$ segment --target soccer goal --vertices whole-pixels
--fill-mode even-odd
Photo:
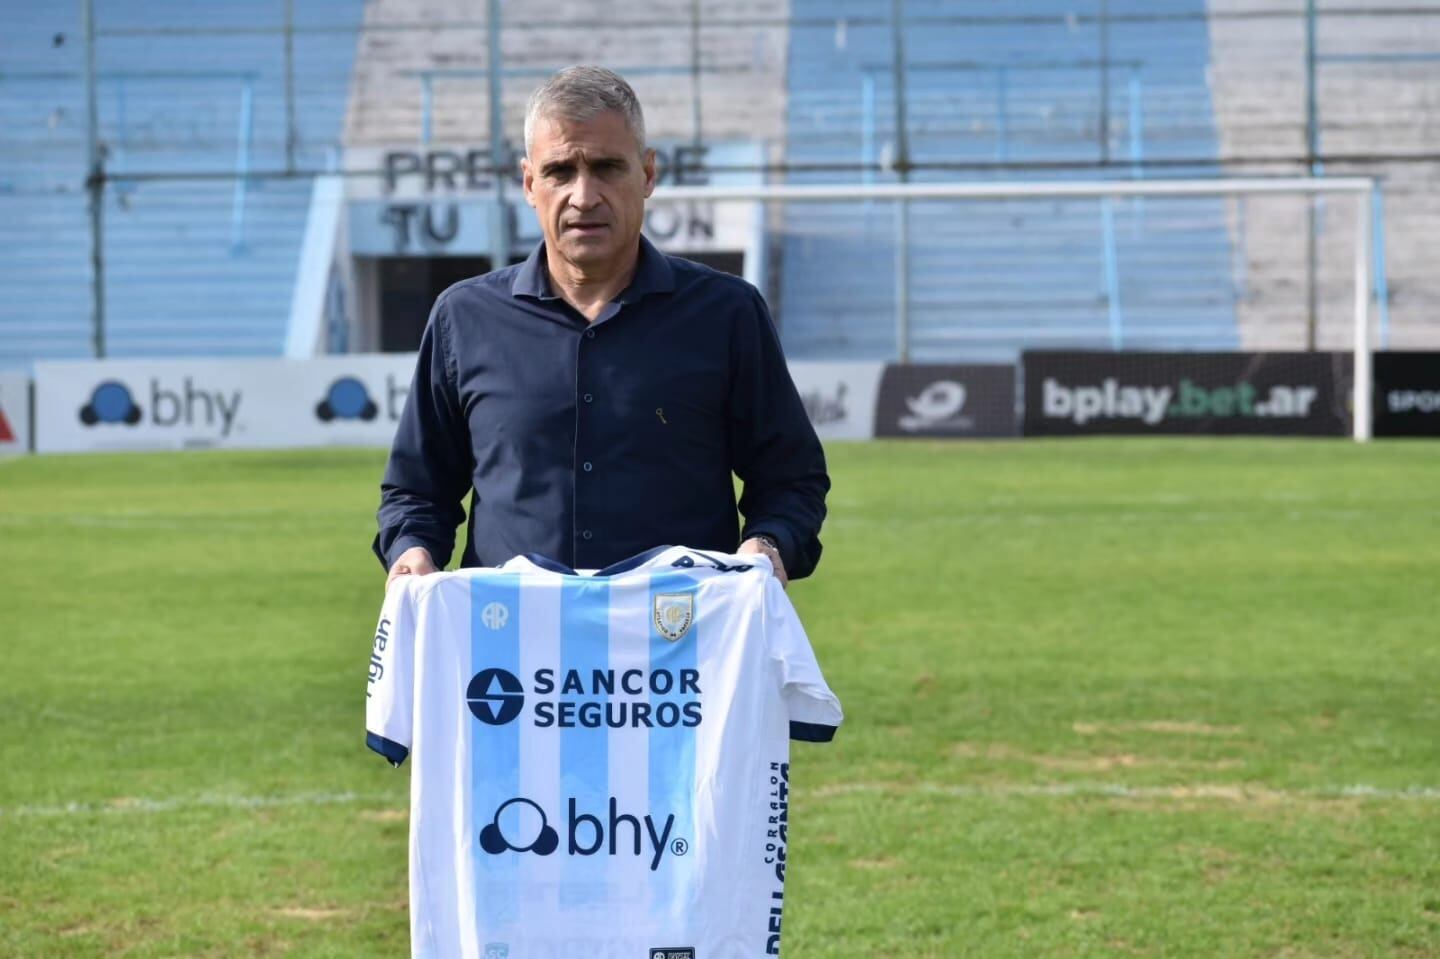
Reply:
[[[1336,387],[1357,441],[1371,438],[1373,324],[1370,305],[1381,270],[1373,271],[1376,182],[1364,176],[1145,180],[874,183],[844,185],[670,186],[656,190],[646,228],[701,234],[697,250],[714,243],[715,231],[748,234],[744,273],[770,295],[793,359],[1012,362],[1031,349],[1193,354],[1196,364],[1227,351],[1289,354],[1321,351],[1345,367]]]

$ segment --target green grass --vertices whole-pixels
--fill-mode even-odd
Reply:
[[[1436,956],[1440,941],[1440,444],[1216,440],[841,445],[831,450],[834,489],[820,574],[791,590],[848,720],[832,746],[796,746],[785,929],[787,957],[1104,956]],[[29,458],[0,463],[0,652],[0,956],[395,956],[406,952],[406,779],[363,749],[363,672],[382,582],[368,551],[381,457],[369,451]]]

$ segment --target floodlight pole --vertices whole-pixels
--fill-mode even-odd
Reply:
[[[88,191],[91,241],[92,295],[92,344],[94,355],[97,359],[106,357],[105,316],[105,289],[103,247],[103,208],[105,179],[98,131],[97,76],[95,68],[95,29],[93,0],[80,0],[85,49],[84,76],[87,116],[87,172],[86,187]]]

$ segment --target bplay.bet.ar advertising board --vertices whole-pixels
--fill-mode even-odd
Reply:
[[[1025,388],[1024,435],[1137,434],[1195,434],[1346,435],[1351,432],[1351,359],[1344,353],[1167,353],[1025,351],[1022,359]]]
[[[415,368],[414,354],[337,356],[302,360],[126,360],[49,362],[35,364],[35,445],[38,452],[205,448],[269,448],[337,445],[389,445]]]

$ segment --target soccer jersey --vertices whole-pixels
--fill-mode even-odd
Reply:
[[[517,557],[498,569],[473,569],[398,579],[387,592],[371,655],[367,707],[367,744],[397,765],[411,755],[410,885],[412,953],[427,959],[743,959],[778,955],[786,860],[790,739],[829,741],[842,719],[839,703],[826,684],[801,624],[765,557],[724,555],[671,546],[593,574],[580,574],[538,558]]]

